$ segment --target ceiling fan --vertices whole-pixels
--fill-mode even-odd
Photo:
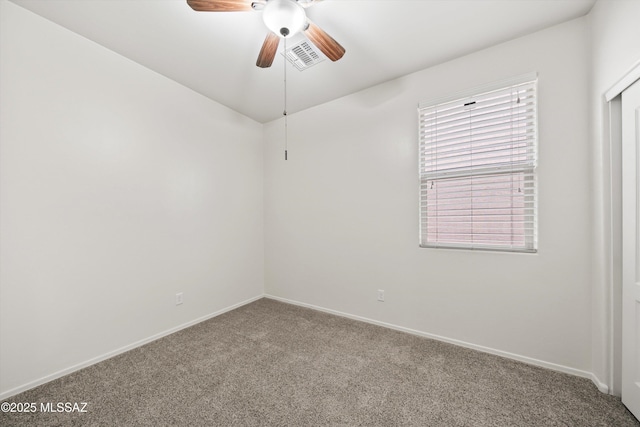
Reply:
[[[265,38],[256,63],[257,67],[266,68],[271,66],[276,54],[280,38],[289,38],[302,31],[308,39],[326,56],[333,61],[339,60],[345,54],[345,49],[322,29],[308,19],[304,9],[322,0],[187,0],[188,5],[195,11],[224,12],[262,10],[264,23],[270,31]]]

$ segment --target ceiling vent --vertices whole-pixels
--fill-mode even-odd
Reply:
[[[297,44],[292,47],[287,49],[285,55],[288,61],[295,65],[301,72],[324,60],[324,56],[312,45],[305,41]]]

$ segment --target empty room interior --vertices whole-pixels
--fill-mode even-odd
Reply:
[[[640,425],[640,262],[639,105],[634,91],[640,85],[640,0],[120,0],[0,0],[0,425],[613,425]]]

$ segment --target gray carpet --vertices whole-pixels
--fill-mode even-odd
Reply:
[[[14,402],[67,402],[87,402],[86,413],[60,413],[0,414],[0,426],[98,425],[107,426],[168,425],[201,426],[401,426],[640,426],[617,398],[600,393],[589,380],[335,316],[266,299],[256,302],[8,399]]]

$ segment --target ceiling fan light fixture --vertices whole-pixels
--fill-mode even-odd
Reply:
[[[304,27],[306,23],[306,15],[304,9],[294,0],[268,0],[263,11],[263,20],[268,29],[282,38],[289,38],[301,31]]]

